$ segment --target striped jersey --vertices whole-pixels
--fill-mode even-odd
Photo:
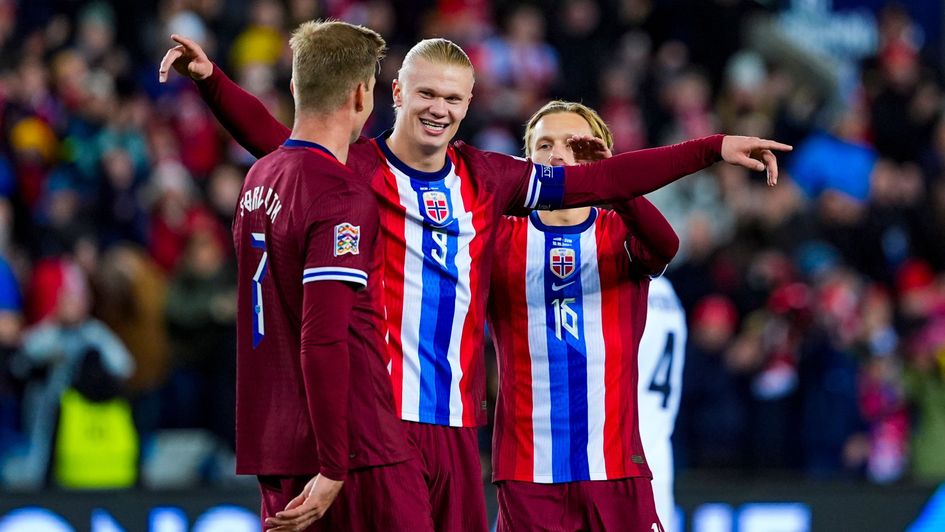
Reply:
[[[418,172],[400,161],[388,148],[384,137],[352,144],[348,165],[361,172],[373,172],[373,188],[379,200],[383,259],[383,307],[389,365],[396,409],[404,420],[452,426],[476,426],[484,423],[486,411],[483,350],[486,300],[495,239],[495,230],[505,212],[532,208],[560,206],[563,195],[563,169],[537,165],[523,159],[450,145],[444,166],[438,172]]]
[[[549,483],[650,476],[638,431],[637,390],[638,373],[636,355],[646,318],[646,303],[649,277],[634,264],[629,253],[627,228],[616,212],[594,208],[586,221],[573,227],[545,226],[535,212],[526,218],[505,218],[496,234],[501,246],[494,264],[488,313],[489,325],[497,351],[500,382],[493,443],[494,479]]]

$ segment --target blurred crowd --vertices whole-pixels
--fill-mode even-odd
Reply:
[[[289,31],[302,21],[329,16],[368,25],[392,44],[376,90],[378,105],[365,133],[378,134],[393,124],[389,87],[406,49],[423,36],[445,36],[464,46],[476,66],[475,97],[458,136],[483,148],[521,155],[522,124],[549,97],[582,101],[598,109],[615,133],[617,153],[720,132],[760,136],[794,144],[775,189],[740,167],[718,165],[650,195],[682,237],[682,250],[668,273],[688,313],[690,330],[681,410],[674,439],[679,469],[781,470],[822,478],[865,478],[881,483],[910,479],[930,483],[945,479],[945,186],[945,87],[938,45],[911,4],[886,6],[876,12],[832,13],[826,0],[763,2],[743,0],[548,0],[528,3],[494,0],[160,0],[137,2],[62,0],[0,0],[0,485],[20,488],[122,486],[224,481],[232,475],[235,275],[229,229],[244,173],[254,160],[222,131],[190,82],[173,75],[167,85],[157,84],[157,66],[174,32],[196,39],[223,70],[263,101],[285,123],[291,122]],[[796,21],[836,16],[845,31],[805,38]],[[104,451],[121,463],[95,476],[86,468]]]

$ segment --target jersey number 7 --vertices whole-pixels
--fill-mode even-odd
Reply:
[[[266,250],[265,233],[251,233],[251,246],[263,250],[262,256],[253,277],[253,348],[255,349],[263,339],[265,333],[262,290],[262,283],[267,271],[267,261],[268,255]]]

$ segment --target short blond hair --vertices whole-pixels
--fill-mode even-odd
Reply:
[[[310,21],[301,24],[292,34],[289,44],[293,52],[292,69],[296,105],[298,109],[319,112],[333,111],[342,105],[357,84],[363,82],[367,87],[376,73],[379,62],[384,56],[386,48],[385,40],[371,29],[338,21]]]
[[[524,137],[524,147],[526,156],[531,157],[531,146],[534,135],[534,130],[539,120],[548,114],[563,113],[573,113],[582,117],[590,126],[593,136],[604,141],[609,150],[613,148],[613,136],[608,126],[595,110],[581,103],[558,100],[553,100],[542,107],[531,116],[527,122]]]
[[[401,73],[409,64],[420,58],[436,64],[457,66],[467,68],[474,74],[474,68],[472,63],[468,56],[460,46],[449,40],[441,38],[422,39],[407,52],[400,69]]]

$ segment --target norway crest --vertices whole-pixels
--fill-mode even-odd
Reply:
[[[334,256],[336,257],[348,254],[359,255],[360,226],[356,226],[349,223],[342,223],[334,226]]]
[[[575,253],[573,249],[565,248],[552,248],[549,253],[550,270],[559,278],[564,279],[573,273],[575,269]]]
[[[422,193],[422,200],[424,211],[427,217],[436,224],[441,224],[450,217],[450,209],[446,194],[440,191],[427,191]]]

